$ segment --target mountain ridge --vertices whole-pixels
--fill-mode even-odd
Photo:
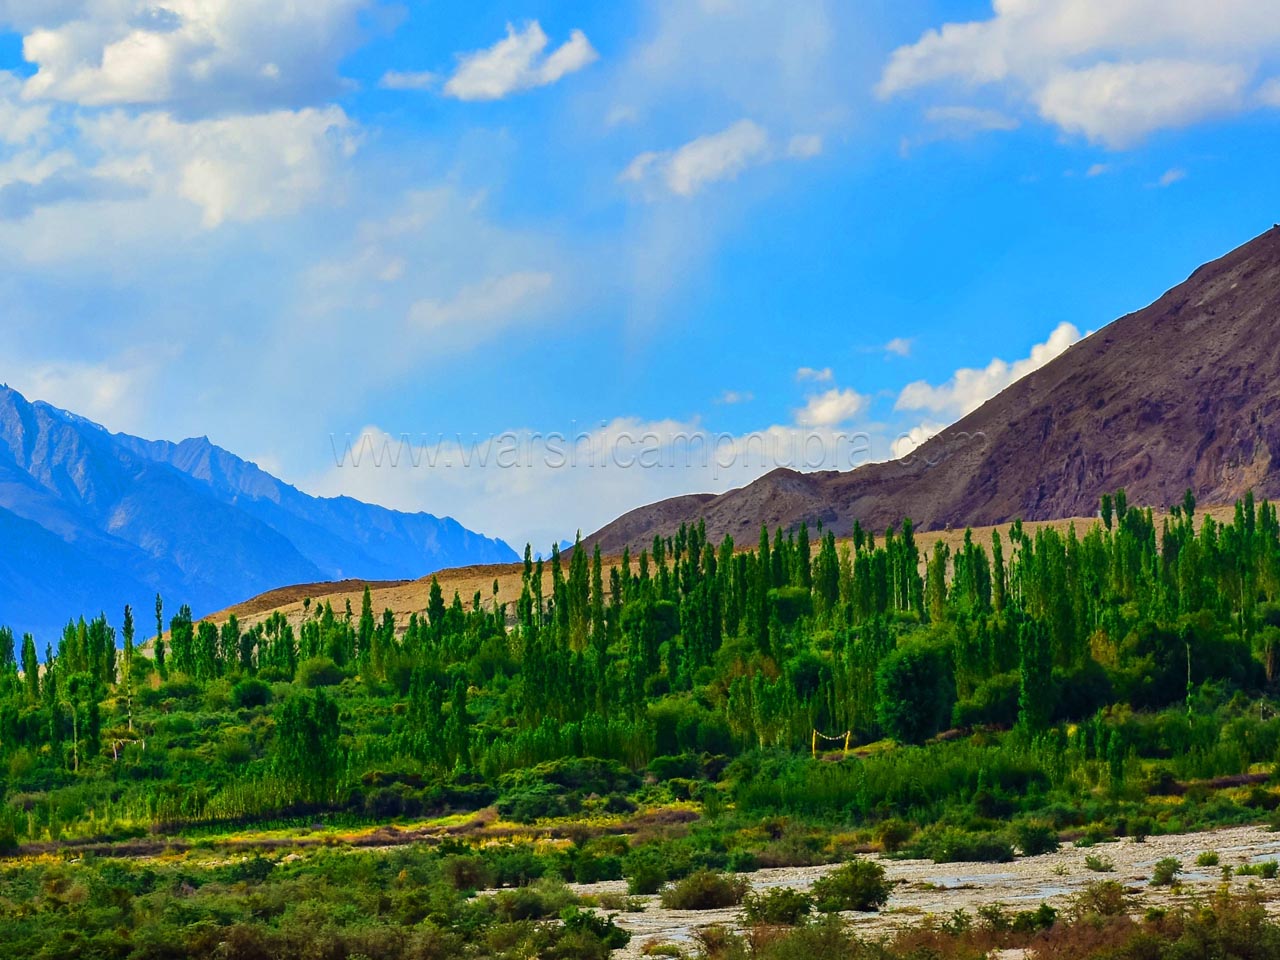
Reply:
[[[592,534],[585,542],[610,553],[647,546],[655,534],[671,534],[680,523],[706,521],[709,537],[756,538],[762,522],[768,526],[835,525],[842,536],[856,519],[878,531],[909,516],[921,529],[1092,514],[1101,494],[1125,486],[1134,502],[1173,504],[1190,487],[1203,502],[1228,503],[1252,489],[1262,496],[1280,496],[1280,475],[1271,469],[1273,451],[1280,452],[1280,227],[1275,227],[1200,268],[1151,304],[1110,323],[1000,393],[901,460],[865,465],[852,471],[804,473],[779,468],[748,485],[720,495],[680,498],[634,509]]]
[[[451,518],[402,513],[348,498],[315,498],[202,437],[172,443],[112,433],[100,424],[42,401],[31,402],[9,386],[0,386],[0,511],[0,553],[25,558],[26,575],[10,569],[3,581],[10,586],[0,598],[0,623],[43,634],[59,630],[70,616],[150,603],[158,591],[170,604],[189,603],[198,614],[221,608],[251,592],[290,583],[351,579],[382,580],[418,577],[444,567],[517,559],[507,543],[472,532]]]

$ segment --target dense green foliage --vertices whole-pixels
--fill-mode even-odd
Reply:
[[[591,839],[550,857],[454,858],[443,869],[483,885],[523,885],[546,875],[587,882],[626,877],[633,892],[652,893],[701,869],[731,870],[847,859],[859,843],[941,860],[1000,860],[1052,850],[1065,830],[1100,839],[1269,817],[1280,801],[1266,783],[1280,752],[1280,720],[1269,699],[1280,656],[1280,528],[1274,507],[1243,500],[1230,523],[1198,518],[1189,497],[1162,524],[1118,495],[1085,533],[1021,527],[982,546],[968,532],[954,553],[941,540],[925,561],[909,522],[877,539],[856,525],[847,545],[828,530],[763,533],[755,550],[708,544],[701,528],[687,528],[607,570],[598,552],[525,559],[522,595],[513,608],[476,594],[468,605],[433,584],[427,609],[404,620],[375,614],[367,591],[360,612],[309,602],[301,622],[276,614],[257,624],[197,622],[181,607],[164,633],[160,598],[150,651],[136,644],[132,610],[117,633],[104,616],[69,625],[56,648],[0,630],[0,853],[221,836],[234,831],[372,825],[487,810],[518,824],[567,819],[603,831],[682,805],[697,825]],[[811,758],[815,730],[866,749]],[[0,924],[16,923],[6,910],[40,895],[20,887],[0,894]],[[189,923],[236,924],[234,912],[212,912]]]

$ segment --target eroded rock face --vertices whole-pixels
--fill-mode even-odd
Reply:
[[[754,543],[761,524],[789,527],[820,521],[844,535],[855,519],[878,531],[909,516],[922,529],[1093,515],[1101,494],[1125,487],[1131,503],[1160,506],[1177,503],[1189,486],[1203,504],[1228,504],[1250,490],[1260,497],[1280,496],[1280,473],[1272,469],[1272,452],[1280,449],[1280,226],[1200,269],[1149,307],[1116,320],[1012,386],[901,461],[866,466],[853,471],[803,474],[780,469],[741,489],[715,497],[669,501],[634,510],[589,538],[607,552],[650,545],[655,534],[670,534],[682,523],[704,519],[713,541],[731,533],[739,542]]]

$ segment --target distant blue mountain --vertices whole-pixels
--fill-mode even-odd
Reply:
[[[450,566],[517,561],[517,554],[505,542],[476,534],[449,518],[396,512],[347,497],[316,499],[202,438],[170,443],[111,433],[97,424],[0,386],[0,624],[53,639],[70,617],[105,612],[117,623],[125,603],[133,604],[140,624],[150,623],[155,593],[164,596],[169,615],[185,602],[200,616],[280,585],[352,578],[373,580],[417,578]]]

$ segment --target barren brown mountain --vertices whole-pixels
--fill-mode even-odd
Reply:
[[[703,518],[713,541],[731,533],[738,542],[754,542],[761,525],[790,527],[820,521],[845,536],[855,519],[878,531],[909,516],[921,529],[1091,515],[1103,493],[1124,487],[1133,503],[1172,504],[1190,487],[1203,503],[1229,503],[1249,490],[1274,499],[1280,492],[1280,469],[1273,469],[1273,454],[1280,453],[1280,227],[1276,227],[1218,260],[1203,266],[1149,307],[1114,321],[1012,386],[902,460],[865,466],[849,472],[800,473],[780,468],[746,487],[717,496],[683,497],[633,510],[588,538],[609,553],[651,544],[654,535]]]

